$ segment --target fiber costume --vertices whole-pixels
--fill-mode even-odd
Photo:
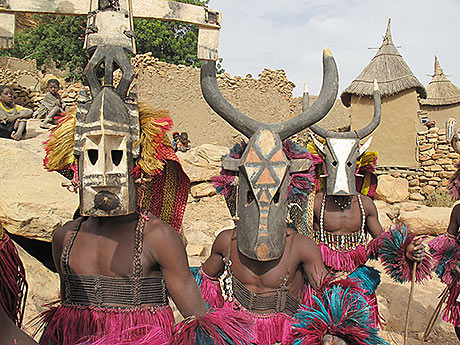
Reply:
[[[380,122],[381,114],[380,92],[375,81],[374,96],[374,116],[370,123],[365,127],[356,131],[340,132],[327,131],[316,124],[310,127],[313,132],[324,139],[322,142],[313,137],[313,143],[309,145],[309,150],[313,154],[316,167],[316,188],[324,191],[318,216],[319,229],[313,229],[313,220],[297,217],[297,229],[306,234],[316,242],[320,248],[326,266],[337,272],[345,272],[348,277],[359,281],[361,288],[366,291],[366,298],[372,307],[374,324],[379,325],[378,309],[375,291],[380,282],[380,275],[377,270],[364,265],[369,258],[376,259],[380,257],[387,273],[399,282],[411,281],[412,263],[405,257],[405,248],[411,243],[415,236],[409,233],[406,228],[391,229],[378,237],[367,243],[366,220],[366,213],[362,199],[364,194],[372,198],[375,194],[377,179],[374,173],[374,167],[377,157],[376,153],[365,153],[371,142],[371,138],[364,145],[360,145],[360,140],[373,132]],[[360,227],[353,232],[346,234],[335,234],[325,229],[324,218],[327,196],[332,196],[335,204],[342,210],[351,204],[354,195],[356,195],[361,218]],[[426,278],[430,271],[430,265],[427,257],[419,264],[416,277],[418,283]],[[342,205],[338,203],[338,197],[348,197],[348,202]]]
[[[24,311],[28,288],[24,267],[14,244],[5,232],[0,221],[0,306],[14,323],[19,327],[21,326],[24,314]]]
[[[99,2],[99,6],[106,6],[90,13],[92,26],[87,42],[96,49],[83,73],[91,92],[81,89],[76,114],[65,117],[53,131],[51,137],[46,143],[44,165],[48,170],[61,172],[72,181],[69,187],[79,190],[81,217],[74,222],[75,226],[61,254],[60,265],[62,288],[60,305],[51,309],[44,314],[46,326],[40,344],[72,345],[80,343],[113,344],[147,344],[151,345],[170,344],[248,344],[243,339],[250,338],[249,322],[238,313],[230,310],[212,311],[201,317],[186,319],[175,327],[173,314],[168,304],[168,290],[163,276],[144,276],[141,256],[144,243],[144,226],[149,220],[149,211],[179,232],[191,183],[181,167],[166,133],[173,125],[168,113],[143,105],[138,106],[134,87],[130,87],[134,73],[124,49],[130,49],[131,39],[127,39],[125,46],[107,44],[104,40],[119,42],[111,30],[102,25],[95,31],[94,26],[101,17],[118,18],[120,22],[120,35],[125,35],[130,20],[118,2]],[[78,236],[80,227],[90,216],[99,218],[129,215],[137,213],[137,223],[134,233],[134,252],[132,273],[128,276],[83,275],[73,273],[70,259],[74,241]],[[121,79],[115,88],[113,77],[115,66],[119,67],[122,73]],[[105,67],[103,84],[99,82],[96,71],[103,62]],[[99,39],[91,39],[92,35],[98,35]]]
[[[460,261],[460,248],[458,228],[457,227],[455,234],[448,233],[438,236],[429,242],[429,245],[433,260],[434,271],[438,276],[447,286],[447,293],[448,293],[446,305],[442,313],[443,320],[450,323],[455,327],[460,327],[460,304],[459,300],[460,290],[460,284],[458,276],[453,273],[457,265]],[[460,151],[460,143],[456,119],[449,118],[446,124],[446,139],[458,154]],[[460,200],[460,164],[457,164],[457,170],[449,180],[448,189],[452,196],[453,200]],[[457,204],[454,209],[459,207]],[[451,214],[451,222],[453,220]]]
[[[354,339],[352,335],[345,335],[342,326],[349,322],[358,328],[363,341],[359,344],[369,344],[370,332],[376,332],[367,321],[359,325],[345,316],[335,324],[335,329],[329,325],[319,328],[312,320],[321,323],[319,314],[309,319],[302,312],[306,310],[332,312],[330,306],[314,302],[313,295],[318,294],[317,298],[330,289],[331,284],[323,284],[321,289],[315,292],[307,282],[300,290],[298,295],[292,295],[287,284],[291,275],[290,268],[292,246],[296,236],[292,234],[291,245],[286,249],[286,220],[290,214],[289,210],[299,202],[304,201],[314,186],[312,155],[305,149],[286,139],[325,116],[332,106],[337,92],[337,69],[332,56],[326,48],[323,55],[324,71],[323,85],[319,96],[313,106],[294,118],[279,124],[264,124],[249,118],[232,107],[222,96],[217,86],[215,66],[208,62],[202,65],[201,76],[202,90],[205,100],[227,122],[249,138],[249,142],[235,145],[228,156],[223,157],[221,175],[213,178],[213,183],[219,193],[224,195],[231,214],[236,218],[236,227],[224,261],[224,274],[220,277],[210,277],[203,269],[192,268],[205,300],[212,306],[240,310],[254,321],[256,328],[252,344],[269,345],[276,343],[291,344],[294,340],[311,344],[320,344],[325,334],[340,335],[347,339]],[[264,293],[251,292],[234,274],[231,259],[240,254],[260,262],[268,262],[286,257],[287,265],[278,288]],[[362,297],[364,317],[368,322],[370,308]],[[361,290],[356,284],[350,289],[359,294]],[[315,342],[309,342],[309,332],[314,335]],[[377,336],[375,344],[385,344]],[[353,286],[353,281],[348,281],[349,286]]]

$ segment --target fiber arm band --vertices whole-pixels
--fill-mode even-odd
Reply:
[[[209,312],[204,316],[197,318],[188,318],[179,323],[176,327],[173,335],[171,345],[209,345],[213,344],[220,345],[251,345],[252,335],[254,331],[253,326],[253,321],[245,314],[231,308],[224,308]]]
[[[456,266],[456,262],[460,260],[460,246],[456,242],[455,238],[450,235],[447,234],[436,237],[428,243],[433,260],[434,271],[443,282],[449,285],[452,283],[453,279],[452,273]]]
[[[222,308],[224,304],[224,301],[218,278],[210,277],[203,271],[201,267],[190,267],[192,273],[200,289],[203,299],[207,304],[209,308]]]
[[[406,257],[406,247],[412,242],[416,235],[409,233],[407,226],[399,226],[386,232],[379,236],[379,248],[380,258],[383,264],[386,273],[390,275],[394,280],[400,283],[403,283],[411,281],[413,266],[413,262]],[[431,265],[430,258],[427,254],[424,259],[417,263],[416,282],[419,283],[430,277]]]

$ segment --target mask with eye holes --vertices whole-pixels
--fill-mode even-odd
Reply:
[[[237,244],[239,252],[249,258],[259,261],[268,261],[280,258],[284,253],[286,237],[287,196],[291,173],[308,171],[312,161],[305,159],[288,160],[283,152],[283,141],[323,118],[331,108],[334,103],[338,89],[338,77],[335,62],[329,50],[325,49],[323,56],[324,71],[323,84],[320,94],[313,105],[308,109],[295,117],[282,123],[272,124],[262,123],[248,117],[237,110],[226,101],[220,92],[217,84],[215,62],[209,61],[202,62],[201,73],[201,83],[203,96],[212,109],[237,130],[250,139],[246,148],[240,159],[227,157],[223,160],[222,165],[225,170],[238,171],[237,219]]]
[[[380,93],[376,80],[374,83],[374,116],[370,123],[365,127],[359,130],[340,133],[326,130],[315,124],[310,127],[313,132],[325,139],[325,144],[321,143],[312,136],[313,141],[320,152],[324,155],[325,159],[326,194],[338,196],[356,195],[356,162],[366,151],[370,146],[372,138],[369,139],[364,145],[360,146],[360,139],[365,137],[372,133],[380,123],[381,117],[381,106]]]
[[[133,145],[139,139],[139,124],[138,109],[135,96],[132,92],[128,95],[128,89],[134,74],[126,54],[121,47],[111,46],[99,46],[86,67],[84,75],[90,86],[91,96],[82,90],[80,94],[76,119],[74,153],[78,158],[80,186],[80,213],[84,216],[118,216],[134,213],[136,209],[136,188],[134,177],[131,173],[134,165],[134,160],[139,154],[139,150]],[[106,67],[104,83],[101,85],[95,75],[95,70],[103,62]],[[121,80],[116,88],[113,87],[113,70],[117,64],[123,73]]]

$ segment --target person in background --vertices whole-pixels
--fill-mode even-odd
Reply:
[[[180,137],[178,149],[179,151],[184,152],[188,151],[191,148],[189,139],[188,138],[188,133],[186,132],[182,132],[180,135]]]
[[[8,86],[0,86],[0,138],[11,138],[15,140],[23,140],[26,134],[26,120],[32,116],[32,110],[29,109],[16,104],[15,103],[14,95],[12,89]]]
[[[172,136],[173,138],[172,143],[174,151],[177,152],[180,140],[180,136],[179,132],[175,131],[177,132],[173,132]]]
[[[45,129],[49,129],[51,124],[53,124],[54,120],[54,116],[62,112],[65,112],[65,105],[62,100],[58,92],[60,88],[60,82],[56,79],[49,79],[47,83],[47,87],[48,91],[41,102],[39,107],[34,113],[34,118],[43,119],[40,125],[40,128]]]

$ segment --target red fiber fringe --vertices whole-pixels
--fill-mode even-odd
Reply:
[[[220,286],[219,280],[215,278],[209,276],[205,273],[202,268],[200,268],[202,276],[202,283],[200,287],[202,296],[204,301],[208,303],[211,308],[222,308],[224,305],[224,300]]]
[[[460,162],[458,162],[456,166],[457,170],[456,171],[451,177],[448,184],[447,188],[448,190],[451,194],[454,201],[459,200],[460,196]]]
[[[380,238],[381,237],[377,237],[373,239],[367,244],[366,251],[367,249],[367,255],[369,259],[378,259],[379,254]]]
[[[456,262],[460,259],[460,250],[456,250],[457,245],[455,239],[446,235],[440,235],[435,238],[428,243],[431,253],[432,251],[433,265],[435,268],[441,264],[445,264],[441,277],[440,276],[441,281],[449,285],[452,283],[453,279],[452,272],[455,267]],[[446,258],[446,254],[449,252],[454,253],[451,259]]]
[[[0,239],[0,278],[1,282],[0,287],[0,305],[5,311],[12,321],[16,323],[20,327],[23,319],[28,287],[26,280],[25,270],[16,248],[14,244],[7,234],[5,233],[2,239]]]
[[[228,344],[243,345],[249,345],[253,342],[252,337],[254,333],[254,327],[253,322],[246,313],[229,308],[224,308],[210,312],[203,316],[198,318],[188,318],[179,323],[175,328],[174,334],[170,345],[190,345],[199,344],[196,340],[196,336],[205,335],[211,339],[215,345],[224,345]]]
[[[159,345],[166,339],[170,339],[174,328],[174,317],[171,308],[167,306],[132,309],[87,307],[66,305],[61,305],[50,309],[42,314],[42,319],[45,324],[45,329],[39,344],[47,345],[51,344],[62,345],[72,345],[80,343],[87,343],[89,338],[92,343],[107,336],[113,341],[125,344],[136,344],[143,339],[149,339],[153,341],[150,337],[158,333],[157,330],[144,328],[145,325],[154,326],[162,331],[161,337],[157,340]],[[137,328],[135,339],[131,339],[133,333],[126,330]]]
[[[443,312],[442,316],[443,320],[451,324],[455,327],[460,327],[460,303],[456,301],[460,293],[460,284],[457,279],[457,281],[452,287],[449,292],[449,296],[447,300],[446,306]]]
[[[251,319],[254,325],[254,330],[252,334],[252,343],[260,345],[271,345],[279,342],[282,345],[290,345],[292,342],[292,325],[297,321],[292,317],[283,313],[277,313],[261,314],[248,311],[244,309],[240,309],[241,312],[245,314],[247,318]],[[241,308],[237,302],[226,302],[226,308]]]
[[[139,326],[128,329],[122,332],[122,335],[109,334],[101,338],[97,339],[91,337],[86,340],[78,345],[169,345],[169,340],[165,336],[164,332],[161,328],[157,326],[147,325],[142,325],[144,326]]]
[[[393,254],[390,261],[384,259],[383,254],[380,257],[386,273],[390,275],[392,278],[401,283],[410,282],[412,278],[412,273],[414,262],[410,260],[406,257],[406,248],[415,238],[416,234],[407,232],[407,234],[403,242]],[[417,269],[415,277],[417,283],[421,283],[431,277],[431,270],[432,268],[430,259],[431,255],[426,255],[424,259],[420,262],[417,262]],[[396,238],[395,232],[402,231],[399,227],[385,232],[379,236],[382,243],[386,239],[395,243],[394,238]]]
[[[339,251],[331,249],[326,244],[320,243],[319,245],[325,265],[326,266],[338,271],[342,271],[351,272],[355,270],[359,266],[365,264],[368,258],[365,246],[360,245],[353,250],[347,251]]]

